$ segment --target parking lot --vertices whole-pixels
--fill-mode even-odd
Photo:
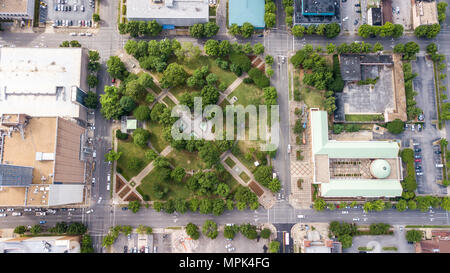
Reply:
[[[46,20],[54,23],[56,27],[65,27],[69,26],[76,27],[91,27],[93,23],[92,18],[95,8],[95,0],[45,0],[48,6],[47,11],[47,16]]]
[[[156,236],[159,234],[151,235],[143,234],[143,235],[136,233],[132,233],[128,236],[123,234],[119,235],[119,236],[114,244],[113,249],[113,253],[148,253],[159,252],[159,248],[154,242],[154,236]]]
[[[357,31],[360,25],[363,24],[362,19],[362,14],[357,12],[357,11],[361,11],[361,12],[366,10],[365,8],[361,8],[361,2],[364,2],[362,1],[354,1],[348,0],[344,2],[341,0],[341,8],[342,26],[343,30],[348,31]],[[355,6],[355,5],[359,5],[360,6]]]
[[[405,237],[405,228],[397,226],[394,229],[394,235],[366,236],[353,236],[353,243],[351,247],[342,251],[345,253],[359,253],[358,247],[365,247],[368,249],[372,249],[371,251],[363,250],[368,253],[415,253],[414,244],[408,244]],[[392,250],[382,250],[386,247],[394,247],[398,250],[390,249]]]
[[[410,30],[412,28],[411,17],[411,1],[399,0],[392,0],[393,23],[394,24],[401,24],[406,30]]]

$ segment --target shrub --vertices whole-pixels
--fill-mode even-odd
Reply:
[[[251,78],[254,82],[257,87],[261,88],[261,89],[270,85],[270,81],[268,77],[264,75],[264,73],[258,69],[256,68],[251,68],[249,72],[248,73]]]

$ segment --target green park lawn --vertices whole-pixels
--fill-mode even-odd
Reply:
[[[167,105],[169,108],[173,108],[176,104],[170,97],[166,96],[163,100]]]
[[[227,157],[227,160],[226,158],[225,162],[230,168],[232,168],[237,164],[229,157]]]
[[[216,74],[218,78],[219,82],[223,82],[228,86],[237,79],[237,76],[233,73],[229,71],[222,70],[221,68],[217,66],[214,59],[206,56],[200,56],[195,60],[190,63],[182,64],[187,72],[190,74],[192,74],[194,70],[201,67],[205,65],[208,65],[209,69],[210,72]]]
[[[250,152],[249,148],[253,147],[258,148],[257,144],[253,141],[249,141],[239,140],[236,145],[237,145],[237,151],[234,151],[233,154],[237,159],[253,173],[254,172],[256,168],[254,164],[254,159],[250,160],[245,159],[245,154],[249,152]]]
[[[246,173],[245,171],[242,171],[240,175],[239,175],[242,180],[247,183],[249,183],[247,182],[251,179],[250,178]]]
[[[167,145],[168,147],[168,142],[162,137],[163,126],[156,122],[147,122],[147,127],[151,133],[150,137],[150,141],[152,145],[158,152],[159,154]]]
[[[175,149],[166,156],[169,160],[172,165],[176,167],[181,167],[185,169],[186,171],[193,170],[201,170],[206,168],[206,167],[203,161],[199,159],[198,153],[197,152],[193,152],[193,153],[183,150],[179,151]]]
[[[117,168],[121,170],[121,174],[128,180],[137,175],[141,171],[142,171],[149,162],[144,155],[149,148],[142,148],[136,145],[132,141],[132,137],[130,137],[128,141],[124,141],[118,140],[118,146],[117,151],[122,153],[122,154],[117,162]],[[137,158],[143,161],[141,167],[137,170],[130,170],[128,167],[128,162],[133,158]]]
[[[157,200],[154,194],[153,188],[153,184],[157,183],[161,185],[165,186],[169,188],[168,192],[164,199],[165,200],[171,198],[175,198],[188,199],[190,196],[190,192],[185,185],[185,183],[167,182],[161,180],[161,176],[158,168],[155,168],[143,179],[141,183],[137,188],[138,192],[142,195],[148,195],[150,198],[150,200]]]
[[[241,105],[245,107],[245,106],[250,105],[252,104],[256,106],[264,104],[264,100],[263,98],[264,94],[262,90],[258,88],[254,85],[253,84],[249,84],[241,83],[228,97],[228,99],[230,99],[234,96],[236,96],[238,100],[233,104],[236,105]]]
[[[355,114],[347,115],[346,113],[345,118],[346,119],[344,120],[353,122],[358,121],[362,122],[367,121],[382,121],[384,120],[384,116],[375,114],[373,115],[361,115]]]

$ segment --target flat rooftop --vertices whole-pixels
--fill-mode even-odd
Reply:
[[[54,160],[46,160],[40,161],[36,160],[36,152],[50,153],[54,153],[56,145],[56,134],[57,118],[31,118],[24,131],[24,138],[22,139],[21,133],[17,131],[11,132],[11,137],[5,136],[3,150],[3,159],[2,164],[7,164],[19,166],[33,167],[33,177],[32,184],[49,184],[53,183],[53,177],[49,175],[54,174]],[[46,180],[40,180],[43,176]]]
[[[79,118],[82,106],[76,102],[77,92],[73,87],[82,87],[86,85],[83,75],[86,73],[84,65],[85,59],[82,48],[0,48],[0,114],[6,113],[11,114],[27,114],[31,116],[48,117],[54,117],[59,116],[64,117]]]
[[[159,3],[149,0],[145,1],[139,0],[127,0],[127,18],[137,18],[180,19],[184,19],[201,18],[199,19],[209,18],[209,5],[207,0],[163,0]]]
[[[27,11],[28,0],[0,0],[0,13],[26,13]]]
[[[264,10],[265,0],[229,0],[229,25],[236,24],[239,26],[243,26],[243,23],[248,22],[257,28],[265,28],[264,15]]]
[[[50,236],[48,237],[28,237],[6,238],[0,238],[0,253],[80,253],[80,236]]]
[[[416,0],[413,2],[412,9],[413,27],[414,29],[419,26],[422,25],[437,24],[438,22],[437,11],[437,5],[436,1],[422,1]]]
[[[304,25],[315,24],[336,23],[341,24],[340,1],[334,0],[294,0],[294,24],[300,24]]]

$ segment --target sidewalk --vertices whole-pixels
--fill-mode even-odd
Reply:
[[[220,105],[223,101],[223,100],[227,98],[229,94],[230,94],[244,81],[242,80],[248,76],[248,74],[246,73],[244,73],[239,77],[231,84],[227,88],[225,91],[220,93],[220,97],[218,103],[216,104]]]

